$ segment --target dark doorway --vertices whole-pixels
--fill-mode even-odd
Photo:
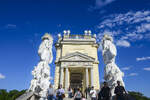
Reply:
[[[71,73],[70,78],[70,84],[71,88],[82,88],[82,82],[83,80],[82,73]]]

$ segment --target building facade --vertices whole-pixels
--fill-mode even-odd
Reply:
[[[54,78],[55,89],[57,89],[59,84],[63,84],[61,85],[67,90],[69,86],[73,88],[77,88],[78,87],[82,89],[82,90],[86,90],[84,89],[89,86],[93,86],[96,88],[94,89],[99,89],[99,73],[98,64],[99,64],[97,51],[98,49],[98,45],[96,42],[96,35],[94,35],[92,36],[90,31],[85,31],[84,35],[70,35],[70,31],[64,31],[64,33],[63,38],[59,33],[57,43],[55,44],[56,50],[56,57],[55,66],[56,64],[55,71],[55,80]]]

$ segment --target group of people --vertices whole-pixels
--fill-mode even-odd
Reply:
[[[63,99],[65,96],[65,92],[63,88],[62,89],[62,85],[59,85],[57,90],[55,91],[52,85],[50,84],[49,88],[47,92],[47,99],[50,100],[63,100]]]
[[[68,92],[68,98],[70,98],[76,100],[86,100],[87,98],[91,98],[91,100],[111,100],[112,95],[111,94],[111,90],[107,84],[107,82],[102,83],[105,85],[99,90],[101,91],[97,92],[92,85],[92,87],[90,87],[86,88],[83,94],[80,89],[81,88],[73,89],[70,87],[69,88],[67,94]],[[51,84],[50,87],[48,90],[47,94],[48,100],[63,100],[63,99],[65,96],[65,92],[63,88],[62,89],[62,85],[59,85],[57,90],[55,91],[52,86]],[[124,87],[120,85],[120,81],[117,81],[117,86],[115,88],[114,92],[116,95],[114,99],[117,100],[125,100],[124,94],[128,94],[127,93]]]
[[[104,85],[100,92],[98,94],[98,100],[110,100],[112,96],[109,86],[108,87],[107,82],[104,82]],[[112,99],[115,100],[125,100],[125,94],[127,94],[127,93],[124,87],[120,85],[120,81],[117,81],[117,86],[115,88],[114,93],[116,96]]]
[[[47,99],[50,100],[63,100],[66,96],[65,95],[65,91],[62,87],[62,85],[59,85],[57,90],[54,90],[53,86],[50,84],[49,88],[47,92]],[[82,97],[83,99],[83,95],[78,87],[76,90],[76,88],[72,89],[73,88],[69,87],[68,92],[68,98],[73,98],[77,100],[81,100]]]
[[[85,92],[86,96],[86,99],[89,95],[91,98],[91,100],[126,100],[126,95],[127,93],[124,87],[120,85],[120,81],[117,81],[117,86],[115,88],[114,92],[115,96],[112,98],[111,90],[106,81],[105,83],[104,81],[103,86],[100,90],[101,91],[96,92],[96,89],[95,91],[93,85],[90,89],[90,87],[86,88]]]

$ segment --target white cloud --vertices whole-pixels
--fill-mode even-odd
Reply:
[[[100,8],[107,5],[108,4],[109,4],[115,1],[116,0],[96,0],[96,8]]]
[[[125,71],[126,70],[130,70],[130,67],[124,67],[121,69]]]
[[[118,43],[118,45],[121,46],[126,47],[130,47],[130,42],[135,42],[144,39],[150,39],[150,11],[138,11],[136,12],[130,11],[126,13],[116,14],[114,14],[107,16],[104,17],[102,21],[101,21],[97,27],[97,29],[101,35],[97,35],[100,36],[102,36],[97,38],[101,38],[105,33],[111,34],[114,38],[116,43],[117,41]]]
[[[136,61],[139,61],[150,60],[150,57],[143,57],[139,58],[136,58]]]
[[[150,22],[150,11],[142,11],[132,12],[130,11],[124,14],[117,14],[109,15],[111,16],[104,18],[106,19],[99,24],[102,25],[106,25],[106,26],[110,24],[110,23],[115,26],[117,25],[130,24],[135,24],[141,22],[143,22],[143,25],[145,22],[149,22]],[[147,14],[144,13],[147,12]],[[144,22],[142,21],[146,21]]]
[[[0,73],[0,79],[5,79],[5,76],[4,75]]]
[[[148,68],[143,68],[143,70],[148,71],[150,71],[150,67],[146,67]]]
[[[131,73],[127,76],[138,76],[138,73]]]
[[[135,32],[139,33],[143,33],[147,31],[150,31],[150,23],[145,23],[141,24],[141,25],[136,27],[137,31]]]
[[[130,47],[130,43],[128,41],[124,40],[118,40],[116,43],[117,46],[126,47]]]
[[[127,34],[123,36],[122,36],[120,40],[126,40],[127,42],[131,41],[133,42],[139,40],[143,39],[144,38],[143,34],[131,33],[129,33]],[[128,40],[129,41],[127,41],[127,40]]]

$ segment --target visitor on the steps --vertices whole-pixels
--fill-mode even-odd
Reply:
[[[107,84],[107,82],[102,83],[104,84],[104,85],[101,90],[98,94],[98,100],[110,100],[111,94],[110,89]]]
[[[96,90],[94,90],[94,86],[92,86],[90,91],[91,99],[92,100],[96,100],[97,94]]]
[[[69,85],[68,92],[68,98],[72,98],[73,96],[73,91],[71,87]]]
[[[88,87],[88,93],[90,93],[91,89],[90,84]]]
[[[52,85],[50,83],[49,88],[47,92],[47,94],[48,100],[53,100],[54,98],[54,90]]]
[[[85,92],[85,96],[87,100],[88,91],[88,88],[87,86],[84,92]]]
[[[82,94],[79,88],[78,88],[74,96],[74,99],[77,100],[81,100],[82,98]]]
[[[57,90],[56,91],[56,96],[57,100],[63,100],[63,99],[65,96],[65,92],[63,88],[62,89],[62,85],[59,85]]]
[[[120,81],[117,81],[117,86],[115,87],[115,91],[114,92],[116,95],[116,100],[125,100],[125,96],[124,98],[125,94],[127,94],[127,93],[124,87],[120,85]]]
[[[91,89],[90,84],[87,89],[87,98],[90,98],[90,93]]]

